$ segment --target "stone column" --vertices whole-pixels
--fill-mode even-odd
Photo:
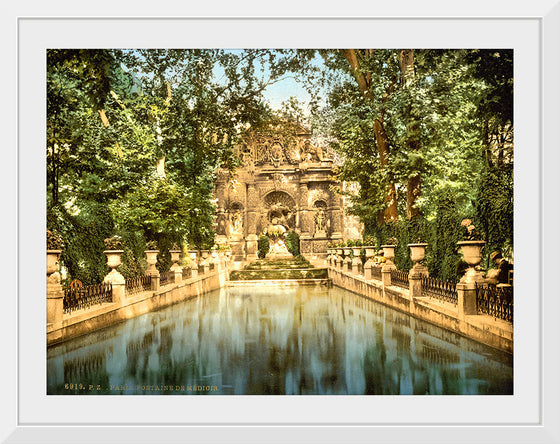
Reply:
[[[335,241],[343,238],[343,205],[342,198],[339,194],[334,194],[332,198],[333,204],[331,208],[331,238]],[[340,184],[337,184],[337,187],[340,188]]]
[[[61,326],[63,314],[63,306],[64,292],[60,283],[59,262],[59,258],[62,250],[47,250],[47,324],[52,324],[55,329],[60,328]]]
[[[159,271],[156,267],[158,250],[146,250],[145,252],[147,260],[148,265],[148,269],[146,270],[145,274],[151,276],[151,291],[158,291],[160,286],[160,275]]]
[[[258,238],[256,230],[258,198],[258,194],[254,184],[247,184],[247,226],[246,249],[247,260],[254,260],[257,258],[258,242]]]
[[[460,320],[464,320],[467,315],[477,315],[476,290],[475,283],[458,283],[456,287],[458,295],[458,316]]]

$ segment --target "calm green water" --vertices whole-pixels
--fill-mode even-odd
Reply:
[[[224,289],[141,316],[49,349],[47,355],[47,394],[171,394],[178,395],[213,394],[511,394],[513,390],[512,357],[339,288],[289,287]]]

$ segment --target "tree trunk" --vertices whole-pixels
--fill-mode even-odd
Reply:
[[[406,206],[407,218],[410,219],[420,215],[420,210],[417,208],[416,203],[421,194],[421,173],[417,171],[415,175],[408,178],[407,185],[407,193]],[[414,81],[414,50],[410,49],[402,49],[400,55],[401,83],[402,88],[407,88]],[[408,126],[410,132],[407,143],[409,152],[418,151],[420,147],[420,143],[417,132],[419,128],[418,121],[411,111],[410,105],[407,113],[411,123]],[[418,167],[417,164],[414,168]]]
[[[386,169],[388,162],[388,139],[383,124],[382,118],[374,120],[374,132],[380,161],[381,169]],[[385,222],[398,220],[397,196],[395,184],[390,174],[389,175],[387,194],[385,200],[387,204],[387,208],[385,210]]]
[[[347,49],[342,52],[349,64],[353,75],[360,89],[365,97],[371,100],[375,100],[371,88],[371,73],[365,75],[360,64],[361,55],[358,50],[352,49]],[[375,119],[373,127],[380,162],[381,170],[386,169],[388,164],[388,157],[389,153],[388,146],[388,139],[384,128],[383,119],[383,109],[379,118]],[[396,188],[392,177],[389,175],[387,194],[385,198],[387,205],[385,212],[385,222],[398,220],[397,197]],[[366,50],[366,56],[373,56],[373,50]],[[389,88],[387,95],[393,90],[394,82]],[[386,99],[382,98],[382,102]]]

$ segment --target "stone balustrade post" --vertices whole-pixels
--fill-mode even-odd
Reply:
[[[383,286],[388,286],[392,285],[391,278],[391,270],[397,268],[392,264],[386,264],[381,268],[382,280]]]
[[[458,283],[456,287],[457,292],[458,296],[458,316],[460,320],[464,320],[466,316],[471,315],[477,315],[476,290],[475,283]]]
[[[191,273],[191,277],[194,278],[198,277],[198,264],[195,262],[197,261],[194,261],[190,263]]]
[[[191,261],[190,263],[191,273],[191,277],[194,278],[198,277],[198,254],[199,254],[198,250],[189,250],[188,253],[189,253],[189,257]]]
[[[178,265],[178,263],[180,256],[181,250],[171,250],[170,249],[171,259],[173,263],[171,267],[170,266],[170,271],[174,271],[174,282],[175,284],[183,282],[182,281],[182,267]]]
[[[121,256],[124,250],[105,250],[104,253],[107,258],[107,265],[112,269],[105,277],[103,282],[112,284],[112,302],[120,306],[124,306],[125,302],[125,296],[126,292],[125,287],[125,277],[117,271],[121,263]]]
[[[47,250],[47,324],[53,324],[55,329],[61,326],[63,314],[63,308],[64,292],[60,283],[59,263],[58,261],[62,250]]]
[[[145,252],[147,260],[148,265],[148,269],[146,271],[146,275],[149,275],[151,278],[151,291],[158,291],[160,287],[160,275],[159,271],[156,267],[157,260],[157,256],[160,250],[146,250]]]
[[[374,264],[372,260],[370,259],[368,259],[364,265],[364,276],[366,280],[371,280],[373,279],[373,275],[372,270],[374,266]]]
[[[361,266],[361,262],[360,258],[355,256],[352,260],[351,266],[353,275],[359,275],[361,270],[360,271]]]
[[[423,274],[418,272],[413,272],[412,269],[409,273],[409,295],[411,300],[422,296],[422,278]]]

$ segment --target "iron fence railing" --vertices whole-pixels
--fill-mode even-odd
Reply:
[[[109,283],[102,283],[81,287],[69,288],[64,291],[63,308],[63,313],[70,313],[77,310],[89,308],[89,307],[97,304],[101,304],[105,302],[112,302],[112,285]]]
[[[371,268],[372,278],[373,278],[377,280],[381,280],[382,278],[382,276],[381,267],[378,267],[374,266]]]
[[[422,283],[422,295],[432,297],[450,303],[457,305],[458,303],[458,296],[456,288],[456,284],[451,282],[445,281],[430,277],[423,276],[421,281]]]
[[[139,276],[127,279],[126,278],[125,285],[125,290],[127,294],[133,294],[145,291],[151,291],[151,276],[147,275],[142,275],[144,276]]]
[[[168,271],[160,274],[160,286],[162,285],[166,285],[174,283],[174,279],[175,273],[174,271]]]
[[[513,322],[513,286],[480,285],[476,284],[476,293],[477,311],[481,314],[486,314],[509,322]]]
[[[391,284],[394,285],[404,288],[409,288],[409,279],[408,272],[396,269],[392,269],[394,270],[391,270]]]

